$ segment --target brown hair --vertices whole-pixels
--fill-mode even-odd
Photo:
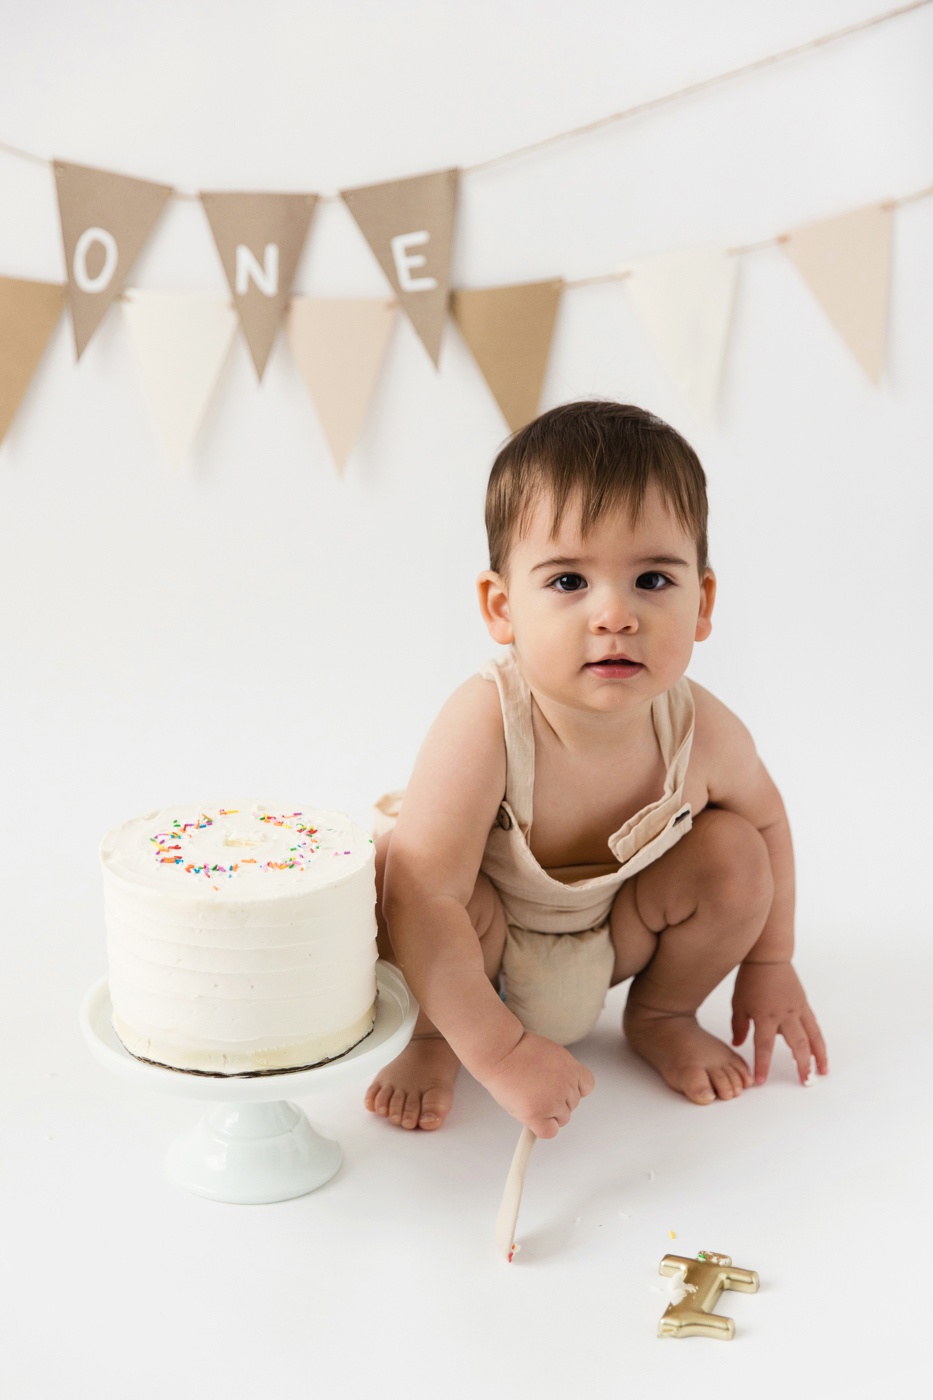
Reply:
[[[556,534],[568,500],[579,491],[583,535],[609,510],[623,505],[637,521],[650,483],[656,482],[664,500],[683,528],[695,538],[700,575],[708,566],[706,477],[695,451],[674,429],[652,414],[635,406],[596,400],[564,404],[545,413],[511,436],[496,458],[488,482],[485,511],[491,570],[504,575],[512,540],[523,533],[530,512],[543,494],[551,497],[553,504],[552,534]]]

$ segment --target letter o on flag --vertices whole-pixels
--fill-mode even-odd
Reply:
[[[75,248],[73,260],[73,274],[76,285],[82,292],[95,293],[102,291],[109,285],[117,268],[118,252],[116,241],[110,231],[97,227],[92,227],[85,230],[78,239]],[[87,256],[90,249],[95,243],[102,244],[104,251],[104,264],[100,271],[93,277],[89,275],[87,267]]]

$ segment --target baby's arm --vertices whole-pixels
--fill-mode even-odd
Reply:
[[[793,965],[795,881],[791,833],[780,794],[757,753],[749,731],[730,710],[707,691],[691,682],[697,709],[698,746],[711,804],[735,812],[756,826],[767,846],[775,888],[772,904],[762,933],[738,969],[733,997],[733,1045],[745,1042],[750,1023],[754,1022],[755,1083],[764,1083],[769,1072],[775,1039],[780,1034],[793,1052],[801,1082],[807,1080],[813,1056],[820,1074],[829,1072],[824,1040]]]
[[[432,727],[419,754],[389,848],[385,872],[383,906],[395,955],[421,1006],[466,1067],[506,1109],[539,1136],[553,1137],[594,1082],[588,1069],[553,1042],[526,1032],[517,1017],[505,1006],[485,972],[481,947],[466,908],[476,883],[488,833],[495,820],[505,787],[505,749],[500,705],[495,685],[474,676],[451,696]]]

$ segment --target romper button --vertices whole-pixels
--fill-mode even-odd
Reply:
[[[497,823],[500,828],[504,830],[509,830],[512,824],[509,816],[504,807],[500,806],[497,816]]]

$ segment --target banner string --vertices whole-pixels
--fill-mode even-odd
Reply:
[[[576,138],[715,86],[805,53],[929,5],[932,0],[912,0],[907,4],[743,65],[647,100],[598,119],[590,123],[555,134],[512,150],[460,168],[460,175],[476,173],[544,149],[559,142]],[[51,166],[51,159],[0,140],[0,152],[41,165]],[[173,197],[184,200],[199,200],[199,194],[173,188]],[[340,199],[339,194],[318,195],[321,203]]]
[[[585,135],[609,125],[657,108],[686,96],[692,96],[711,87],[800,55],[925,6],[931,0],[913,0],[907,4],[739,67],[710,77],[676,90],[642,102],[579,127],[559,133],[463,168],[462,173],[467,174],[491,168],[500,164],[543,149],[555,143]]]
[[[565,289],[599,284],[624,279],[632,275],[632,269],[623,269],[612,273],[608,273],[564,281],[563,285]],[[875,204],[882,209],[889,210],[929,197],[933,194],[933,183],[920,189],[900,197],[879,201],[866,201],[866,204]],[[792,235],[787,232],[755,242],[725,249],[726,254],[736,256],[756,251],[767,247],[778,246],[789,241]]]

